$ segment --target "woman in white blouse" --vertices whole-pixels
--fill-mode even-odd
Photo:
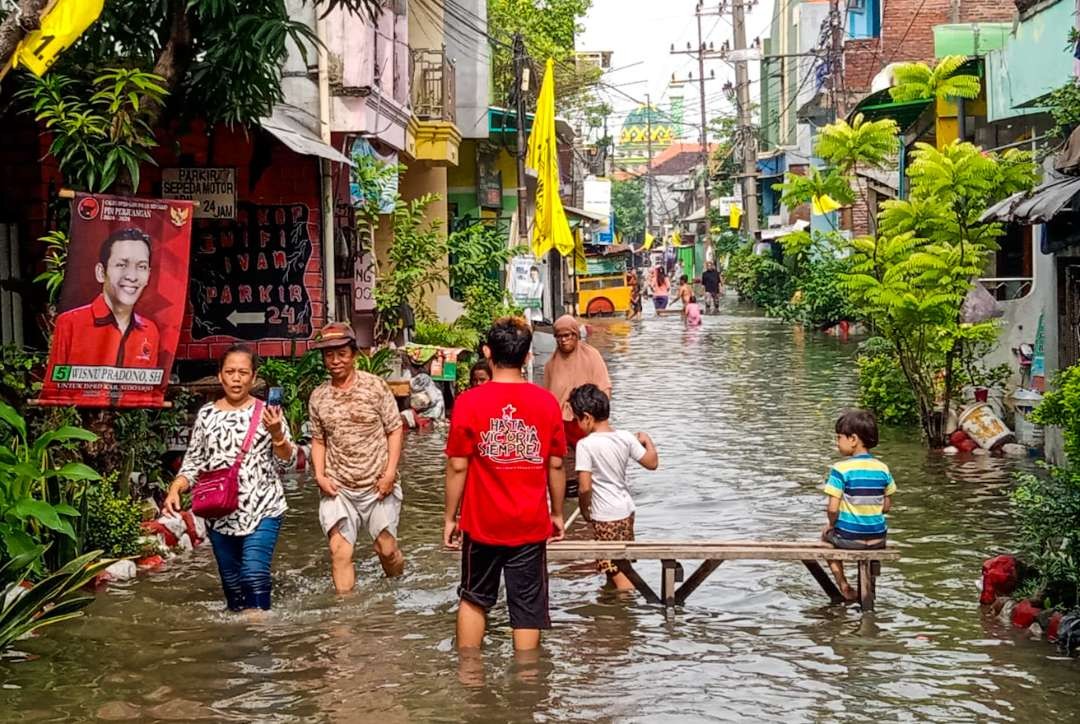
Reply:
[[[209,521],[209,534],[229,610],[269,609],[271,598],[271,561],[287,506],[280,476],[295,465],[296,451],[280,407],[265,407],[250,448],[241,464],[239,472],[239,506],[227,516]],[[240,454],[256,409],[256,399],[250,394],[256,379],[258,359],[250,347],[240,344],[230,348],[219,360],[219,377],[224,393],[223,397],[202,407],[197,415],[180,472],[170,487],[164,506],[165,514],[176,515],[180,509],[180,495],[196,484],[199,474],[232,466]]]

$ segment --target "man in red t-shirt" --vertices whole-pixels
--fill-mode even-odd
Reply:
[[[549,628],[546,541],[563,539],[563,521],[565,433],[559,403],[549,391],[527,382],[521,372],[530,352],[532,333],[523,319],[505,318],[496,321],[487,336],[483,351],[493,368],[492,381],[463,393],[455,403],[447,447],[446,497],[444,543],[447,547],[462,550],[462,575],[457,626],[458,649],[480,648],[485,632],[487,611],[497,603],[500,574],[505,577],[508,607],[515,649],[527,650],[539,647],[540,630]]]

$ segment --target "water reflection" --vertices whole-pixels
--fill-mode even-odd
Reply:
[[[504,608],[495,612],[484,657],[460,660],[452,645],[458,562],[439,549],[442,499],[442,433],[410,436],[401,538],[410,564],[404,579],[386,582],[373,555],[359,564],[360,592],[343,600],[332,594],[312,485],[294,481],[275,571],[276,608],[266,620],[250,624],[225,615],[208,550],[156,576],[114,588],[92,605],[89,617],[19,646],[35,660],[0,663],[0,718],[26,721],[192,719],[223,721],[398,721],[705,720],[863,721],[874,719],[1064,721],[1080,716],[1075,690],[1076,663],[1055,661],[1052,649],[979,615],[975,585],[982,559],[1008,545],[1008,463],[986,458],[950,460],[926,453],[907,432],[886,433],[880,452],[892,468],[900,490],[890,522],[893,538],[904,547],[904,561],[883,571],[875,616],[825,605],[821,592],[800,565],[760,562],[725,562],[676,615],[599,590],[601,580],[562,568],[551,584],[554,628],[535,660],[515,660]],[[615,426],[652,432],[662,456],[659,472],[634,471],[639,536],[655,538],[793,539],[816,535],[823,522],[824,501],[816,489],[834,458],[832,426],[837,411],[855,400],[853,346],[765,320],[732,305],[724,316],[707,316],[701,329],[685,330],[678,318],[597,324],[592,341],[608,356],[616,387]],[[659,563],[641,561],[638,566],[649,582],[658,581]]]

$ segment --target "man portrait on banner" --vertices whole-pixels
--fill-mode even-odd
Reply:
[[[150,281],[152,250],[151,237],[139,228],[124,228],[111,233],[101,245],[95,268],[95,280],[102,285],[101,291],[89,304],[66,311],[58,316],[51,346],[49,370],[46,376],[45,386],[53,386],[52,368],[57,365],[139,368],[157,368],[159,353],[159,331],[154,321],[137,313],[135,307]],[[95,397],[105,393],[87,391],[80,394],[80,402],[96,403]],[[113,404],[118,395],[114,394]]]

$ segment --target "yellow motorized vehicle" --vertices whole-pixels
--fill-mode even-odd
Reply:
[[[588,316],[608,316],[625,313],[630,309],[631,299],[631,288],[628,282],[627,274],[632,253],[629,247],[622,245],[607,248],[603,253],[586,255],[587,271],[578,277],[577,283],[579,315]]]

